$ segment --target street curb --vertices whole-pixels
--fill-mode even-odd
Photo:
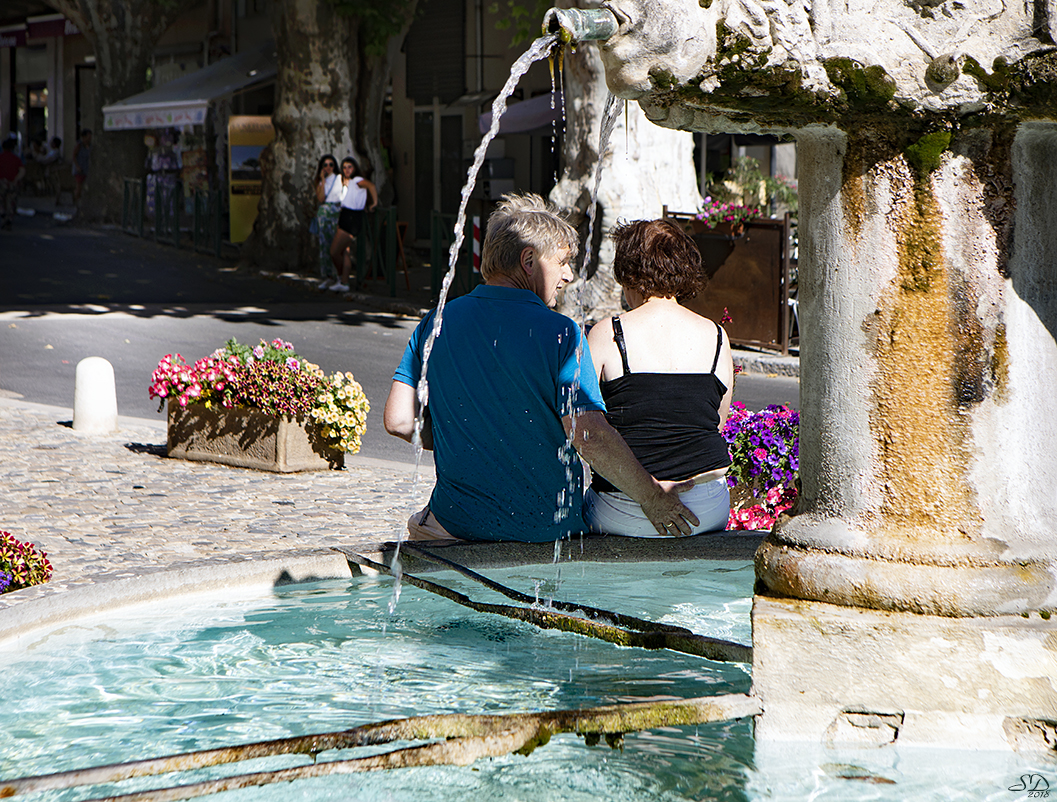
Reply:
[[[735,365],[741,367],[746,374],[771,376],[778,376],[800,378],[800,361],[798,357],[776,355],[745,351],[733,350],[732,354]]]

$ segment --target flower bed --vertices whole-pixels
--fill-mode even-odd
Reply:
[[[761,412],[749,413],[742,404],[735,402],[722,431],[729,446],[732,462],[727,478],[731,493],[732,508],[727,529],[741,529],[771,531],[780,515],[794,506],[798,493],[799,469],[799,412],[786,406],[771,405]]]
[[[355,453],[359,450],[369,408],[368,400],[350,372],[328,374],[296,354],[291,343],[277,339],[250,347],[232,339],[221,349],[189,366],[180,354],[165,355],[151,376],[150,396],[170,405],[170,455],[198,459],[209,459],[243,466],[244,462],[216,458],[220,449],[252,452],[252,461],[269,452],[281,462],[290,449],[303,451],[301,437],[292,429],[303,429],[309,449],[335,468],[334,454]],[[295,462],[270,470],[303,470],[307,467],[293,467]],[[266,443],[253,443],[254,436],[272,438]],[[242,410],[244,415],[224,415],[224,410]],[[274,427],[267,421],[272,417],[277,423]],[[232,445],[222,445],[225,436]]]

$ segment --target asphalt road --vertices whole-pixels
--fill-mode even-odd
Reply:
[[[339,302],[323,294],[235,268],[231,263],[134,238],[113,230],[60,226],[45,218],[18,218],[14,232],[0,233],[0,394],[40,403],[72,408],[76,364],[87,356],[103,356],[115,366],[119,414],[162,421],[157,402],[147,396],[151,372],[164,354],[180,353],[190,362],[208,354],[232,337],[249,344],[278,337],[293,343],[299,354],[328,371],[351,370],[363,387],[372,407],[361,452],[364,456],[413,462],[411,447],[383,432],[381,413],[394,370],[417,320]],[[771,403],[799,404],[798,380],[741,375],[734,397],[753,410]]]

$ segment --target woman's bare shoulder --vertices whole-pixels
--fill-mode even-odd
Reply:
[[[694,325],[714,332],[718,327],[722,328],[716,321],[694,310],[684,306],[679,306],[683,311],[683,319],[690,325]]]
[[[599,321],[592,326],[588,334],[588,339],[603,338],[611,338],[613,329],[613,317],[608,317]]]

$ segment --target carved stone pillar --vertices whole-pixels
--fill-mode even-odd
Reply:
[[[757,594],[754,606],[754,684],[766,711],[757,723],[757,737],[879,742],[895,740],[1021,748],[1057,721],[1057,570],[1057,124],[1057,67],[1046,8],[966,2],[934,4],[883,0],[856,8],[799,0],[613,0],[619,32],[601,46],[609,87],[619,95],[638,99],[648,117],[662,126],[712,132],[774,132],[795,136],[800,159],[801,499],[757,554]]]

